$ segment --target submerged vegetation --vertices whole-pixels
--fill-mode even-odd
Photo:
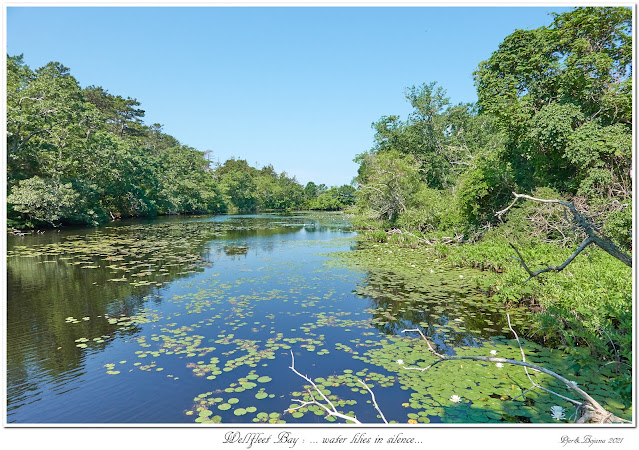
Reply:
[[[406,97],[414,109],[405,122],[396,116],[384,116],[375,125],[375,147],[355,159],[360,163],[357,194],[358,224],[371,243],[413,248],[460,266],[485,269],[484,283],[505,314],[508,308],[522,305],[532,312],[527,332],[530,339],[562,350],[575,367],[583,369],[583,348],[603,366],[613,363],[617,372],[612,387],[629,402],[631,393],[632,337],[632,271],[627,265],[596,247],[588,247],[560,271],[532,276],[532,271],[566,261],[592,229],[622,252],[632,252],[632,123],[631,10],[627,8],[579,8],[556,17],[550,26],[531,30],[516,30],[499,47],[474,73],[479,103],[451,105],[442,88],[433,83],[407,89]],[[524,200],[508,208],[515,199],[512,193],[527,194],[539,199],[569,201],[583,222],[574,221],[561,205]]]

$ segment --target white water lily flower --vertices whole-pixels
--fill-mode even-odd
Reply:
[[[463,275],[459,275],[459,278],[464,278],[464,276]]]
[[[564,408],[556,405],[552,406],[550,411],[551,413],[552,418],[557,420],[561,420],[565,418]]]
[[[434,273],[434,270],[432,269],[430,269],[430,273]]]
[[[457,395],[452,395],[450,399],[449,400],[455,403],[457,403],[461,402],[461,397],[460,397]]]
[[[402,365],[404,364],[404,361],[401,359],[400,359],[396,361],[397,364]]]
[[[495,350],[491,350],[490,353],[492,355],[496,355],[498,352]]]
[[[497,364],[496,362],[496,367],[501,368],[505,367],[504,366],[503,364],[498,362]]]

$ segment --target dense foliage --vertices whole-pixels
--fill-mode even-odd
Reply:
[[[504,41],[488,60],[481,63],[475,74],[479,103],[451,105],[444,89],[433,83],[407,89],[405,95],[414,110],[404,122],[398,116],[385,116],[372,125],[376,132],[373,150],[356,158],[360,165],[358,177],[360,209],[368,217],[398,222],[406,215],[417,217],[420,211],[431,210],[432,214],[422,214],[421,220],[411,219],[412,227],[424,230],[443,226],[468,231],[498,222],[494,213],[512,201],[512,190],[530,193],[539,188],[547,187],[566,197],[581,196],[607,216],[630,218],[632,129],[631,124],[631,10],[624,8],[580,8],[556,17],[552,25],[533,30],[517,30]],[[614,237],[628,243],[621,230],[610,230]],[[443,209],[434,204],[443,197],[448,205]],[[429,194],[425,189],[438,190],[438,195]]]
[[[532,30],[518,30],[506,37],[497,50],[474,71],[479,103],[451,105],[443,88],[433,83],[407,89],[405,96],[414,109],[405,121],[396,116],[385,116],[372,125],[376,133],[374,148],[356,158],[359,163],[357,201],[362,227],[370,230],[368,236],[376,242],[391,241],[413,246],[426,242],[466,243],[462,245],[438,245],[439,256],[455,263],[499,271],[490,279],[491,291],[507,304],[518,303],[528,304],[538,313],[532,330],[538,339],[564,346],[587,345],[598,357],[629,361],[631,357],[631,270],[597,248],[580,256],[567,275],[545,274],[524,285],[527,275],[515,258],[511,243],[515,244],[535,268],[561,264],[584,238],[559,205],[521,201],[504,216],[495,215],[513,201],[512,191],[541,198],[569,200],[624,251],[632,252],[632,204],[632,80],[631,9],[587,7],[555,16],[552,25]]]
[[[175,138],[163,132],[160,124],[145,125],[142,119],[145,113],[137,100],[111,94],[103,88],[94,86],[82,88],[66,67],[54,61],[34,71],[25,64],[21,55],[7,58],[7,166],[8,218],[11,225],[18,227],[58,226],[62,224],[98,224],[114,218],[125,217],[274,209],[279,210],[307,208],[318,209],[340,209],[354,202],[354,188],[347,186],[316,191],[306,189],[293,177],[276,173],[271,165],[259,170],[249,166],[246,161],[232,159],[216,167],[211,167],[209,154],[182,144]]]

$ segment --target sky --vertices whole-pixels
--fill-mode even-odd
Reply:
[[[244,159],[258,168],[268,163],[304,184],[310,181],[332,185],[349,184],[358,171],[353,157],[372,148],[374,135],[371,124],[385,115],[396,114],[405,119],[411,109],[404,96],[405,88],[435,81],[444,88],[453,103],[477,101],[472,75],[479,62],[488,59],[505,37],[517,29],[531,29],[552,23],[551,11],[560,13],[573,9],[550,6],[526,7],[76,7],[9,7],[6,13],[6,43],[8,55],[24,54],[25,63],[34,70],[53,60],[65,65],[82,86],[101,86],[112,94],[136,98],[146,112],[145,124],[161,123],[164,131],[190,147],[213,151],[213,160],[222,162],[231,157]]]

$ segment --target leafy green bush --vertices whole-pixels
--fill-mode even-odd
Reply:
[[[358,157],[356,161],[360,163],[358,178],[357,204],[360,212],[367,217],[374,219],[394,222],[400,215],[406,211],[407,205],[418,189],[420,180],[419,172],[420,168],[415,158],[411,155],[405,155],[395,150],[391,150],[378,153],[367,153]]]
[[[423,232],[430,231],[441,228],[445,222],[450,222],[449,218],[451,215],[451,207],[453,196],[451,192],[447,190],[441,190],[428,188],[424,185],[420,185],[418,190],[407,200],[409,205],[406,211],[397,218],[396,224],[400,227]]]
[[[72,223],[98,225],[102,214],[89,204],[86,197],[76,190],[71,183],[62,183],[58,180],[46,179],[36,176],[25,180],[21,180],[8,196],[7,201],[15,211],[23,214],[27,224],[32,228],[43,224],[58,226],[64,223]]]
[[[468,170],[460,177],[457,193],[457,203],[462,221],[470,226],[478,226],[488,222],[492,222],[496,220],[494,213],[507,205],[512,196],[514,185],[511,167],[501,159],[498,152],[487,152],[477,158],[475,167]]]
[[[383,243],[387,241],[388,237],[386,233],[382,230],[376,230],[368,232],[367,231],[366,236],[369,237],[372,241]]]
[[[524,199],[520,199],[502,219],[506,222],[499,227],[499,232],[512,242],[542,242],[555,243],[562,247],[578,244],[583,238],[582,234],[575,228],[570,215],[562,205],[554,203],[545,203]],[[536,198],[551,200],[549,199],[565,200],[560,193],[549,187],[541,187],[534,190],[531,195]]]
[[[613,212],[609,215],[603,228],[604,233],[612,239],[619,245],[627,250],[632,250],[632,227],[633,223],[632,206],[632,200],[628,199],[622,202],[622,209]]]

